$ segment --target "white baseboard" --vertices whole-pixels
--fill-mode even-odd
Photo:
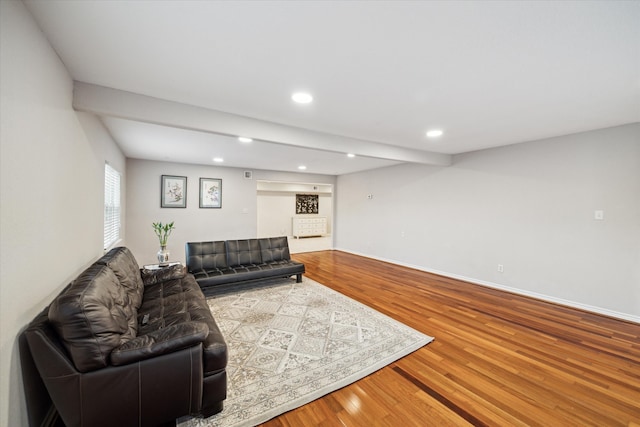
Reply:
[[[599,307],[568,300],[511,287],[483,280],[467,277],[453,273],[432,269],[428,269],[424,267],[396,261],[340,248],[333,249],[385,262],[451,278],[468,282],[475,284],[509,292],[545,301],[586,311],[640,324],[640,316],[636,316]]]

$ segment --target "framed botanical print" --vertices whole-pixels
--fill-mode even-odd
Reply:
[[[222,192],[222,179],[204,178],[200,178],[200,187],[199,208],[221,208]]]
[[[182,176],[162,175],[161,178],[161,208],[186,208],[187,186],[187,177]]]

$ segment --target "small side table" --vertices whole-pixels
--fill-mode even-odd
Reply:
[[[177,265],[182,265],[182,263],[180,262],[168,262],[170,263],[157,264],[153,264],[143,265],[143,269],[145,270],[152,271],[160,270],[169,267]]]

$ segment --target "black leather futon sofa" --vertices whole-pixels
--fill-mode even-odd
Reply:
[[[199,286],[204,289],[208,287],[229,284],[259,280],[271,278],[296,276],[297,282],[301,282],[305,269],[304,264],[291,260],[287,237],[280,237],[237,240],[198,242],[187,242],[185,247],[187,268],[188,272],[194,276]]]

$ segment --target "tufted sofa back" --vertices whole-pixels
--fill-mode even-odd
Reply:
[[[227,255],[227,263],[229,267],[235,267],[256,264],[261,264],[262,262],[260,247],[257,239],[247,239],[243,240],[230,240],[226,241]]]
[[[210,241],[208,242],[187,242],[185,247],[186,255],[186,261],[189,269],[195,271],[200,270],[223,269],[228,267],[227,263],[226,246],[224,241]]]
[[[281,237],[265,238],[258,239],[262,260],[264,263],[275,262],[285,260],[290,260],[290,255],[288,243],[286,235]]]
[[[55,299],[49,308],[49,319],[60,336],[76,367],[82,373],[105,367],[109,364],[109,357],[113,349],[137,336],[137,310],[141,303],[144,289],[138,266],[133,256],[127,248],[115,248],[83,272]]]

